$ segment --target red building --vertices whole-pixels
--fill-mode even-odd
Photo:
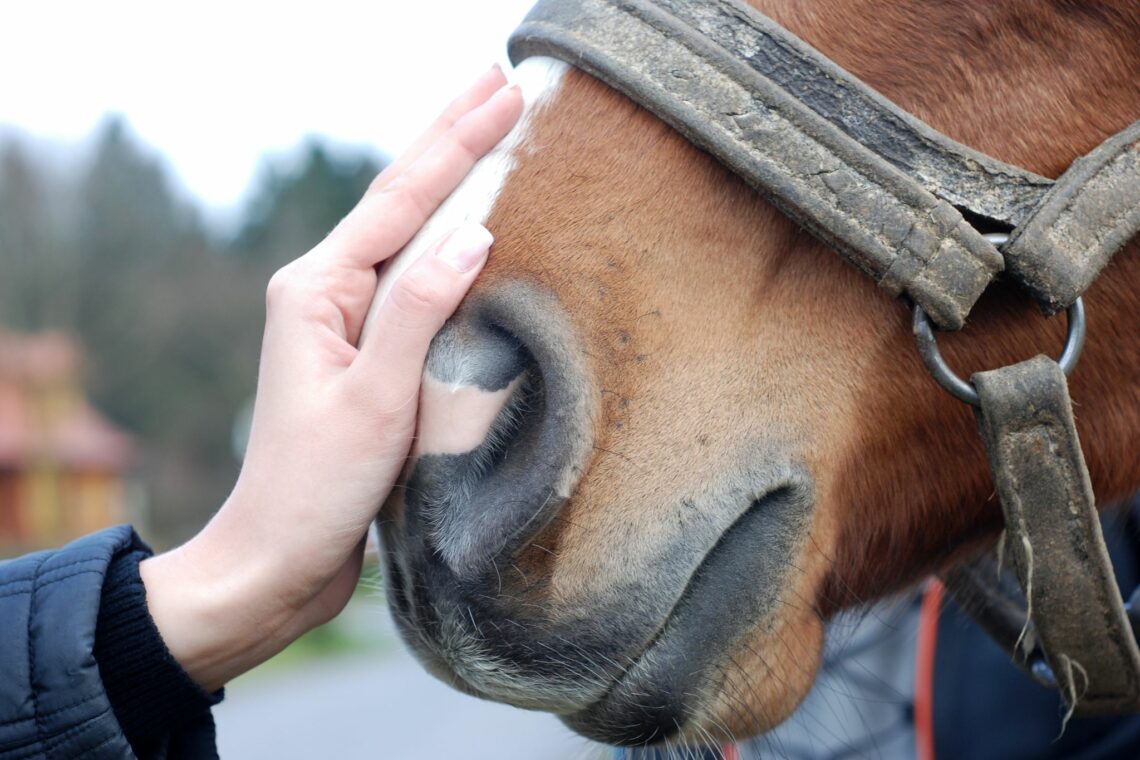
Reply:
[[[126,476],[133,457],[133,440],[96,411],[86,399],[81,382],[82,353],[76,341],[62,333],[22,335],[0,330],[0,553],[12,553],[61,544],[79,535],[125,521],[131,483]]]

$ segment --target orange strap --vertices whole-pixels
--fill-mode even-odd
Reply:
[[[934,670],[939,618],[945,588],[938,579],[933,578],[928,581],[925,589],[919,616],[917,635],[915,687],[915,716],[916,756],[918,760],[935,760],[933,705]]]

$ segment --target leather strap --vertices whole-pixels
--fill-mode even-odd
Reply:
[[[508,50],[514,63],[533,55],[549,55],[572,63],[632,98],[726,164],[800,224],[812,231],[893,294],[908,294],[943,329],[958,329],[983,289],[1003,267],[1000,254],[962,216],[953,204],[968,201],[983,215],[1015,223],[1028,215],[1051,181],[986,157],[944,137],[894,106],[777,25],[735,0],[541,0],[511,37]],[[926,188],[908,172],[930,184]]]
[[[1012,237],[1003,251],[1008,270],[1027,287],[1050,313],[1067,308],[1086,290],[1114,253],[1140,231],[1140,121],[1137,121],[1073,164],[1057,181],[1036,211]]]
[[[1033,625],[1017,643],[1026,653],[1036,646],[1035,636],[1067,703],[1078,714],[1140,711],[1140,654],[1123,607],[1097,516],[1092,489],[1075,428],[1066,379],[1057,363],[1041,355],[1025,362],[973,375],[972,380],[981,400],[978,422],[1005,517],[1004,555],[1016,572]]]

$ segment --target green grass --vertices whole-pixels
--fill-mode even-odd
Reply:
[[[254,677],[282,672],[304,664],[350,655],[365,653],[381,658],[398,647],[398,643],[378,625],[373,628],[361,623],[360,617],[369,615],[371,611],[365,608],[383,605],[383,597],[377,593],[377,581],[366,576],[365,582],[359,585],[345,612],[339,617],[303,635],[283,651],[248,674]],[[349,622],[355,616],[355,623]]]
[[[263,672],[278,671],[316,660],[366,652],[382,655],[391,648],[393,643],[380,636],[366,637],[352,634],[335,620],[307,633],[263,665],[257,670]]]

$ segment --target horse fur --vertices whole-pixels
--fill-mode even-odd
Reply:
[[[924,370],[913,344],[909,311],[784,217],[728,171],[619,94],[581,73],[569,72],[553,95],[528,117],[526,139],[513,148],[515,165],[495,200],[486,224],[497,235],[493,256],[469,298],[472,304],[519,283],[554,295],[581,348],[583,377],[598,405],[590,417],[591,447],[556,514],[504,562],[495,616],[472,622],[487,641],[486,628],[566,623],[578,636],[559,656],[629,635],[619,621],[598,618],[593,600],[614,597],[625,616],[657,616],[673,569],[649,552],[711,529],[724,493],[746,493],[753,466],[784,467],[814,503],[799,539],[787,553],[775,611],[756,618],[693,688],[691,709],[675,728],[680,739],[750,735],[772,727],[790,713],[810,687],[819,661],[824,623],[834,612],[904,587],[996,541],[1002,522],[970,408],[943,392]],[[1140,7],[1128,2],[945,2],[762,0],[754,5],[902,107],[953,138],[997,158],[1051,177],[1140,115]],[[1132,241],[1087,293],[1089,343],[1070,384],[1097,500],[1106,504],[1140,488],[1140,243]],[[1062,348],[1065,321],[1045,318],[1028,297],[1000,282],[984,295],[963,332],[939,337],[944,355],[962,376]],[[581,667],[593,699],[629,665],[583,655]],[[395,563],[408,548],[399,493],[384,512]],[[595,737],[633,743],[660,738],[647,731],[627,735],[571,717],[569,723]],[[427,650],[427,624],[410,621],[405,632]],[[498,676],[526,666],[497,660]],[[424,654],[439,672],[448,655]],[[573,714],[572,701],[545,708]]]

